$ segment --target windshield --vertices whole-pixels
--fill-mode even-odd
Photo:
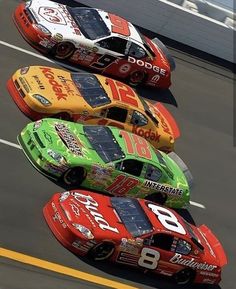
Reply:
[[[105,163],[106,163],[124,158],[125,156],[116,140],[113,135],[111,131],[108,127],[98,126],[84,126],[84,131],[87,137],[93,148]]]
[[[93,40],[104,37],[110,35],[110,32],[108,28],[103,20],[99,14],[97,10],[90,8],[75,8],[67,7],[68,10],[76,23],[85,37],[90,39]]]
[[[88,104],[92,107],[97,107],[102,106],[111,102],[110,99],[101,85],[99,81],[95,75],[84,73],[71,73],[71,77],[74,83],[79,91],[81,95]]]
[[[120,197],[112,197],[111,200],[112,206],[116,211],[126,228],[132,235],[134,237],[142,236],[142,235],[150,233],[154,230],[153,229],[152,225],[146,215],[138,201],[136,199],[132,199]]]

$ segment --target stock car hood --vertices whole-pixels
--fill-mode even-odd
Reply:
[[[52,1],[42,0],[32,0],[30,4],[25,4],[30,6],[27,7],[34,17],[36,23],[42,25],[48,29],[52,35],[52,36],[63,37],[67,39],[72,39],[85,38],[80,31],[77,25],[71,16],[66,7],[67,6]]]
[[[87,191],[75,191],[77,190],[63,193],[60,204],[70,224],[76,223],[84,226],[90,230],[96,239],[120,239],[123,237],[129,237],[131,236],[127,231],[124,226],[120,221],[111,206],[110,199],[109,197]]]
[[[13,81],[17,80],[18,83],[28,96],[24,99],[30,107],[35,110],[39,112],[55,113],[65,111],[77,112],[81,110],[87,110],[87,105],[71,78],[70,73],[64,70],[43,66],[32,66],[18,69],[13,76]],[[44,97],[51,104],[43,104],[34,97],[34,95],[40,95]]]
[[[48,154],[52,154],[48,151],[59,153],[65,158],[68,164],[73,165],[78,164],[78,162],[85,162],[102,163],[102,161],[96,153],[91,147],[90,144],[84,134],[83,125],[74,123],[72,122],[62,121],[58,119],[49,119],[45,118],[45,119],[35,122],[28,124],[24,130],[22,131],[21,135],[30,134],[32,139],[33,139],[34,143],[41,152],[44,153],[44,157],[49,158]]]

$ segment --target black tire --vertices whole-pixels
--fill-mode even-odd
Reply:
[[[164,205],[167,199],[167,194],[158,192],[156,193],[154,193],[146,196],[145,199],[159,204],[162,205]]]
[[[187,268],[184,269],[178,272],[173,275],[174,282],[178,284],[179,285],[188,285],[193,283],[195,276],[195,271],[191,269]]]
[[[69,113],[65,112],[62,112],[58,113],[54,115],[50,116],[53,118],[56,118],[61,119],[67,121],[72,121],[72,118]]]
[[[137,86],[145,82],[146,77],[146,73],[143,71],[134,71],[134,72],[130,74],[129,79],[129,81],[128,81],[131,86]]]
[[[88,256],[92,259],[96,261],[100,261],[108,259],[113,253],[115,249],[115,247],[113,243],[107,241],[100,243],[95,246],[88,252]]]
[[[69,168],[63,175],[62,178],[64,184],[71,186],[78,186],[82,183],[86,176],[85,170],[83,168],[79,167]]]
[[[51,53],[55,58],[60,59],[66,59],[70,57],[71,57],[75,50],[75,46],[70,42],[66,41],[65,42],[61,42],[55,45],[52,50]]]

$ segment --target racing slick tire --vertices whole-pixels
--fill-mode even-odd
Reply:
[[[129,77],[128,83],[132,86],[137,86],[145,82],[146,77],[146,73],[143,71],[135,71],[131,73]]]
[[[155,193],[154,193],[146,196],[145,199],[159,204],[162,205],[164,205],[167,199],[167,194],[159,192]]]
[[[81,167],[75,167],[68,169],[62,176],[62,180],[64,184],[71,186],[78,186],[82,183],[86,176],[86,174],[85,170]]]
[[[62,112],[55,114],[50,117],[55,118],[67,121],[71,121],[73,120],[69,113],[65,112]]]
[[[168,61],[170,66],[170,70],[173,71],[175,70],[176,66],[174,59],[171,54],[167,47],[157,38],[153,38],[152,40],[162,51],[166,57],[166,58]]]
[[[66,41],[64,42],[60,42],[54,46],[51,52],[51,53],[55,58],[60,59],[67,59],[72,56],[75,50],[75,46],[70,42]]]
[[[196,274],[194,270],[187,268],[185,268],[174,274],[173,277],[174,282],[178,284],[179,285],[188,285],[193,283],[194,279]]]
[[[113,254],[115,250],[115,246],[113,243],[106,241],[103,242],[96,245],[88,252],[88,256],[95,261],[102,261],[107,259]]]

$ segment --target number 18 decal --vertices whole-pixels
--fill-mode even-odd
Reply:
[[[143,248],[140,254],[140,257],[138,261],[138,265],[145,268],[150,269],[152,270],[157,268],[159,259],[160,259],[160,253],[157,251],[156,250],[145,247],[146,248]]]

